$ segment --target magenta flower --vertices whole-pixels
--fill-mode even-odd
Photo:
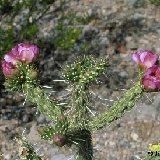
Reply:
[[[19,44],[14,48],[11,50],[16,53],[17,51],[19,59],[19,60],[24,61],[28,63],[29,63],[35,60],[37,57],[39,53],[39,49],[36,45],[30,44],[20,43],[22,44]]]
[[[139,50],[133,53],[132,58],[139,66],[141,68],[145,70],[157,64],[158,62],[158,58],[160,57],[156,54],[150,51],[139,49]]]
[[[16,69],[16,67],[10,62],[2,61],[2,69],[3,73],[6,77],[10,77],[11,76],[15,73]]]
[[[4,61],[2,63],[2,70],[5,76],[9,78],[15,77],[13,76],[18,74],[16,73],[19,72],[17,63],[19,62],[23,62],[27,64],[33,62],[37,57],[39,53],[39,49],[36,45],[30,44],[21,43],[21,44],[16,45],[11,51],[4,56]],[[36,70],[35,72],[33,72],[30,76],[34,78],[36,78],[37,74]]]
[[[13,48],[12,48],[11,52],[7,53],[9,54],[6,54],[4,58],[6,62],[12,62],[10,63],[15,64],[19,61],[20,61],[24,62],[29,63],[35,60],[37,57],[39,53],[39,49],[36,45],[30,44],[29,44],[22,43],[17,45]]]
[[[142,84],[145,90],[148,91],[159,91],[160,89],[160,66],[152,66],[154,67],[150,67],[149,70],[148,68],[144,75],[142,79]]]
[[[13,52],[9,52],[9,53],[5,55],[4,59],[5,61],[10,63],[15,64],[18,62],[18,54],[14,54]]]

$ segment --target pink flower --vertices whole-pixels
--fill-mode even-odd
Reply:
[[[6,77],[10,77],[11,76],[15,73],[16,69],[16,67],[10,62],[2,61],[2,69],[3,73]]]
[[[150,67],[149,70],[148,68],[144,75],[142,79],[142,84],[145,90],[148,91],[159,91],[160,89],[160,66],[152,66],[154,67]]]
[[[29,63],[35,60],[37,57],[39,53],[39,49],[36,45],[30,44],[20,43],[22,44],[19,44],[14,48],[12,50],[13,53],[18,54],[18,57],[20,61],[23,61]]]
[[[5,55],[4,60],[7,62],[11,62],[9,63],[16,64],[18,61],[18,54],[16,55],[17,54],[13,54],[13,52],[9,52],[9,53]]]
[[[4,60],[2,63],[2,70],[5,76],[11,78],[9,77],[14,77],[12,76],[17,75],[18,70],[17,65],[18,62],[23,62],[28,64],[29,63],[33,62],[37,57],[39,53],[39,49],[36,45],[30,44],[21,43],[17,45],[10,51],[10,52],[5,55]],[[33,72],[31,76],[32,77],[36,77],[36,71],[35,73]]]
[[[141,68],[145,70],[155,65],[156,64],[157,64],[159,56],[156,54],[150,51],[139,49],[139,50],[133,53],[132,58],[139,66]]]
[[[29,44],[22,43],[17,45],[13,48],[12,48],[11,52],[7,53],[9,54],[6,54],[4,58],[6,62],[10,62],[15,65],[18,61],[27,62],[25,63],[30,63],[36,59],[39,53],[39,49],[36,45],[30,44]]]

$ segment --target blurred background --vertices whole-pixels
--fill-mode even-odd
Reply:
[[[53,91],[50,98],[60,98],[66,94],[64,89],[68,86],[62,82],[55,82],[52,80],[61,79],[60,72],[64,64],[73,62],[78,56],[87,55],[92,55],[96,57],[104,57],[109,56],[111,65],[106,71],[105,75],[100,78],[91,88],[93,96],[93,112],[100,113],[119,99],[125,90],[133,86],[137,78],[137,66],[131,61],[131,52],[140,48],[153,51],[160,54],[160,0],[0,0],[0,60],[2,60],[4,55],[17,43],[34,43],[38,45],[41,51],[38,64],[40,72],[40,82],[42,86],[49,86],[50,90],[44,87],[45,92],[49,94]],[[143,98],[137,103],[131,112],[126,113],[124,117],[99,131],[93,133],[94,155],[94,160],[139,160],[144,158],[147,154],[149,143],[154,143],[160,141],[160,93],[145,93]],[[18,92],[14,93],[6,92],[3,84],[5,80],[0,69],[0,160],[19,160],[18,153],[18,145],[14,139],[20,137],[24,134],[34,145],[37,150],[38,154],[43,155],[45,160],[62,160],[73,159],[71,151],[64,149],[60,150],[52,144],[39,138],[37,131],[37,127],[45,123],[50,123],[49,120],[38,112],[36,106],[28,102],[24,103],[25,99],[23,94]]]

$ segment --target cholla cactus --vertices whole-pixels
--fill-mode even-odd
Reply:
[[[93,160],[92,136],[92,132],[101,128],[122,117],[125,113],[127,111],[131,110],[137,100],[141,97],[143,92],[149,88],[151,88],[155,91],[159,91],[159,76],[155,75],[159,73],[159,67],[157,68],[158,55],[149,51],[139,51],[133,54],[133,60],[138,64],[140,68],[139,79],[136,85],[129,90],[124,95],[119,101],[114,103],[110,108],[110,109],[96,117],[91,115],[91,100],[89,96],[89,87],[91,83],[104,73],[105,69],[109,64],[109,58],[100,59],[96,59],[90,56],[85,56],[80,58],[72,64],[65,66],[62,72],[62,76],[70,87],[72,91],[66,105],[62,106],[58,100],[51,100],[44,92],[39,85],[37,76],[38,72],[34,66],[33,61],[36,60],[39,50],[37,46],[30,44],[20,44],[13,48],[11,52],[5,56],[5,60],[3,66],[2,65],[3,72],[6,77],[6,81],[5,85],[7,89],[14,90],[18,90],[23,92],[28,100],[37,105],[41,113],[46,115],[56,123],[52,126],[44,126],[38,129],[39,133],[43,139],[48,140],[52,140],[54,144],[60,147],[65,146],[73,147],[71,146],[76,145],[76,151],[75,160]],[[25,154],[25,158],[29,156],[31,148],[25,146],[21,151]],[[154,70],[152,75],[152,66],[158,69]],[[149,81],[146,77],[146,74],[150,77]],[[155,83],[156,87],[152,87]]]

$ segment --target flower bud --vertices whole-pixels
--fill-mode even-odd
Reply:
[[[53,140],[53,144],[54,142],[57,146],[61,147],[65,145],[66,144],[66,140],[65,136],[59,133],[55,134],[54,133]]]
[[[2,69],[3,73],[6,77],[10,78],[14,77],[14,76],[17,72],[17,68],[10,62],[3,61],[2,64]]]
[[[36,70],[30,70],[28,74],[29,78],[32,79],[36,79],[38,74]]]
[[[148,91],[159,91],[160,89],[160,66],[152,66],[154,67],[150,67],[145,73],[142,79],[142,84],[145,90]]]

